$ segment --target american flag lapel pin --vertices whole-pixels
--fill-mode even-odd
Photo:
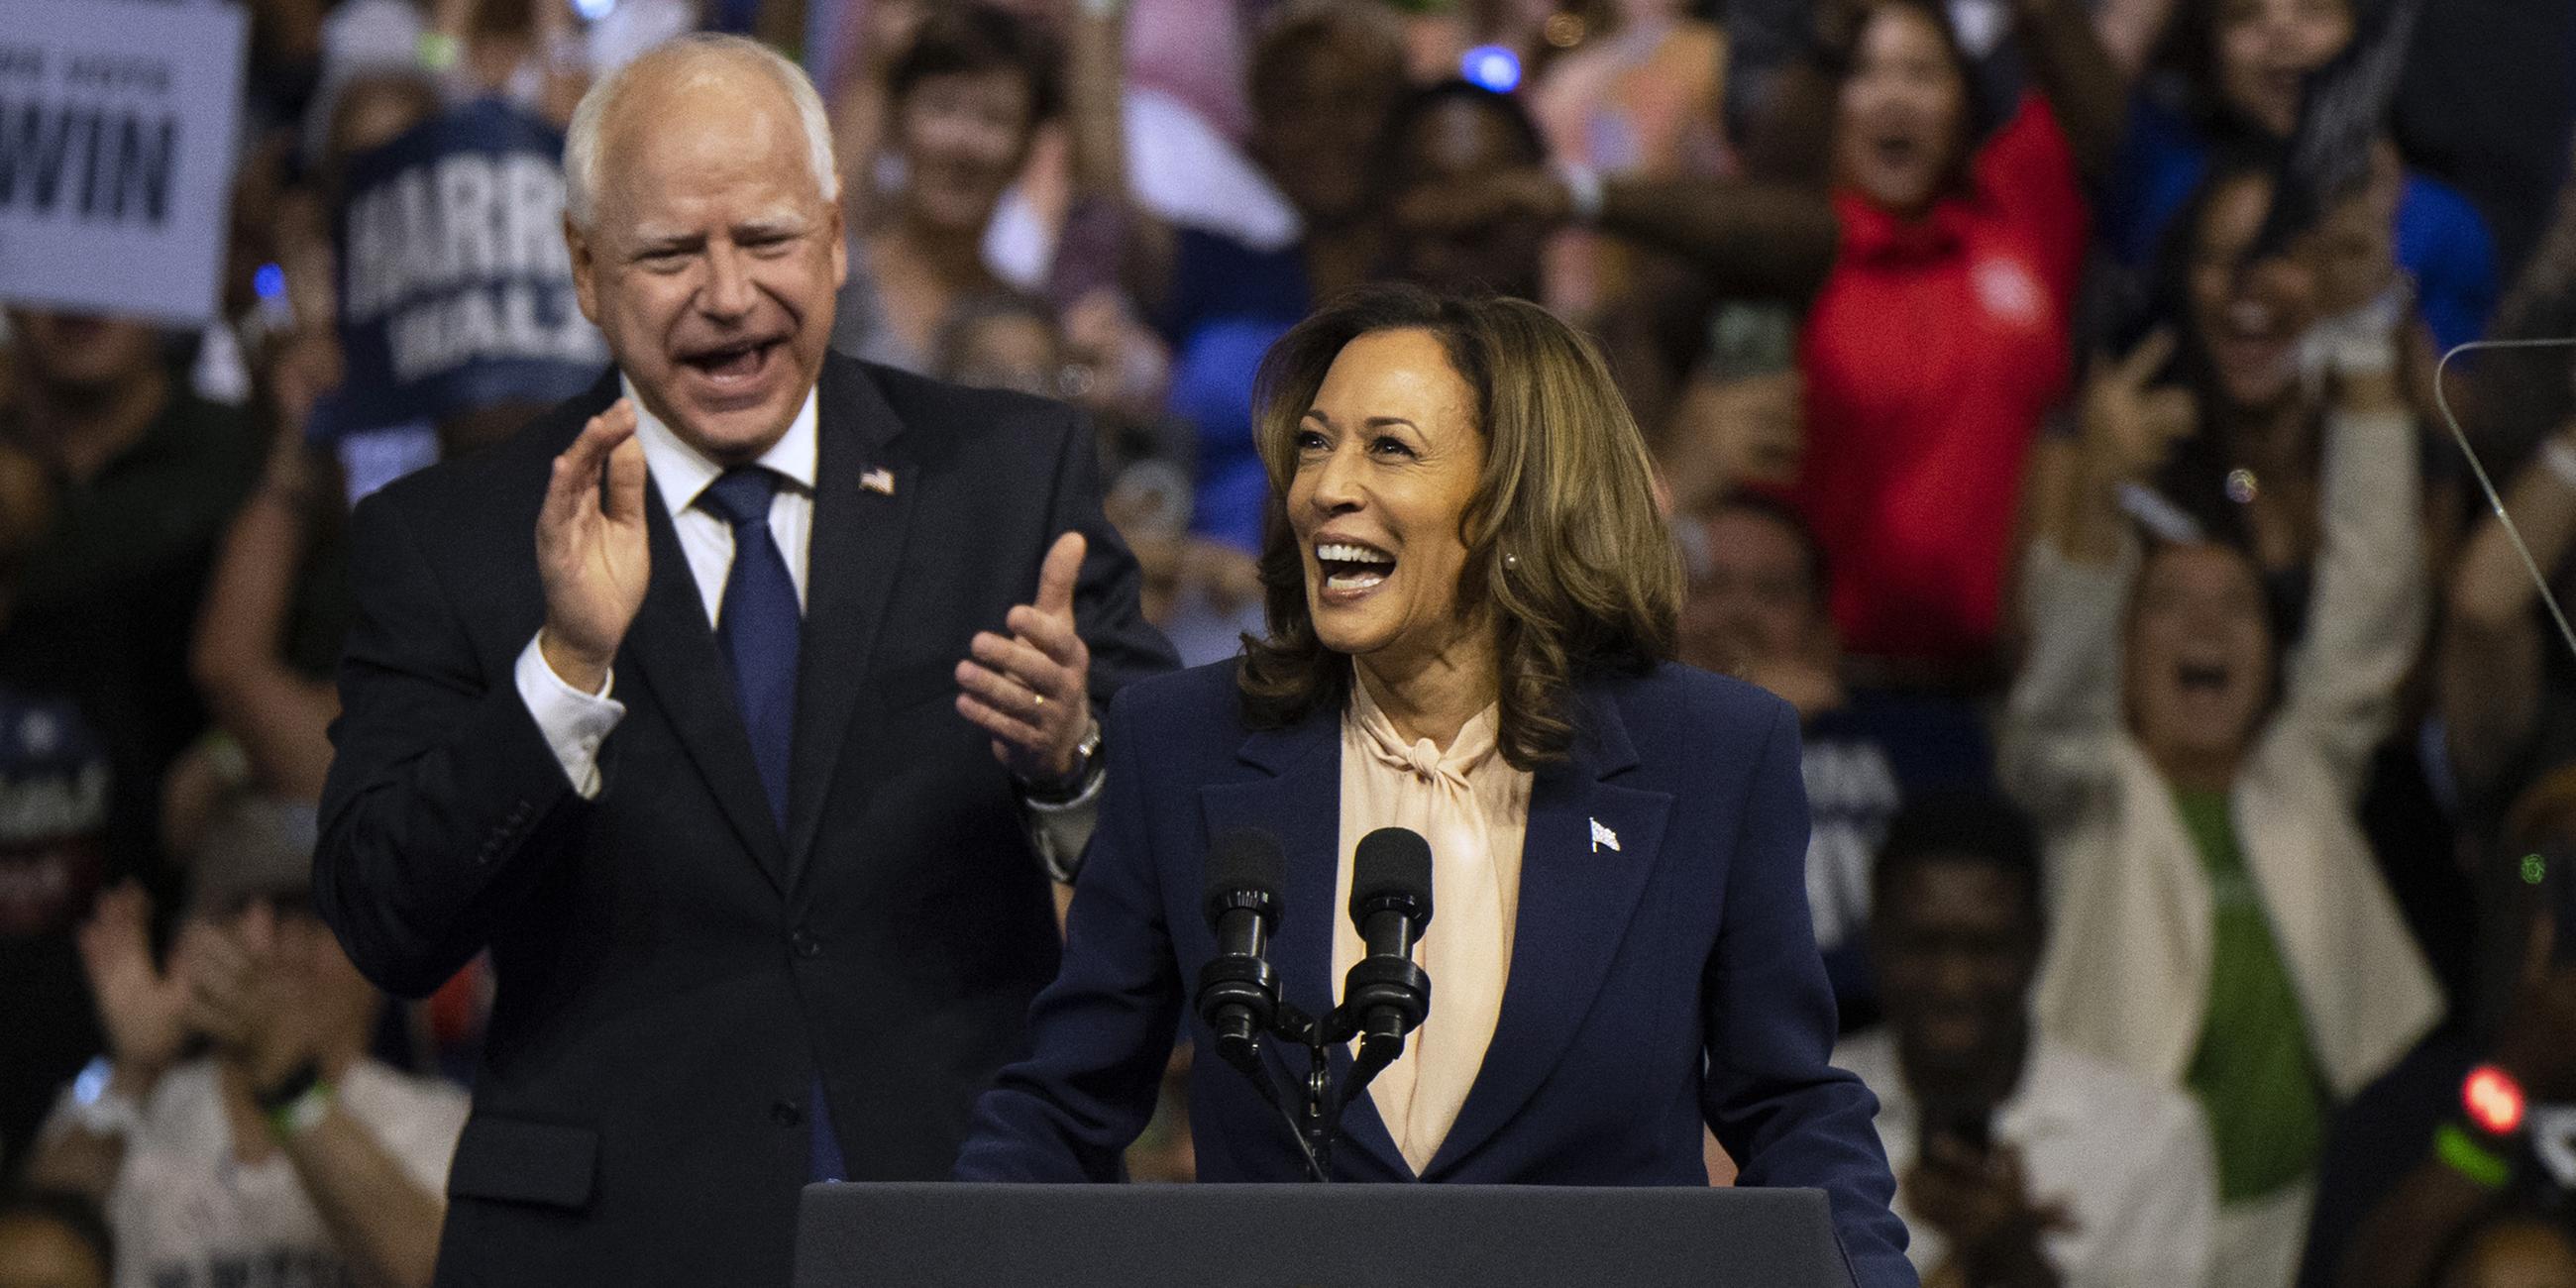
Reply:
[[[895,494],[895,481],[893,472],[889,468],[877,467],[866,470],[860,477],[860,486],[865,490],[889,497]]]
[[[1597,853],[1605,847],[1615,852],[1620,850],[1619,841],[1614,831],[1603,824],[1596,818],[1590,820],[1591,851]]]

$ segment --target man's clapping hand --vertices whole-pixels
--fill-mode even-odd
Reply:
[[[641,445],[634,438],[638,419],[632,400],[621,398],[603,413],[590,419],[579,437],[556,460],[537,524],[536,545],[547,610],[539,645],[548,666],[568,684],[584,692],[598,692],[604,685],[617,651],[644,598],[650,575],[645,505],[648,471]]]

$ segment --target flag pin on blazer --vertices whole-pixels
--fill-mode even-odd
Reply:
[[[895,482],[893,473],[889,468],[878,467],[866,470],[860,477],[860,486],[865,490],[891,497],[895,492]]]
[[[1620,850],[1620,844],[1614,831],[1604,825],[1597,819],[1590,819],[1591,851],[1597,854],[1604,846],[1615,852]]]

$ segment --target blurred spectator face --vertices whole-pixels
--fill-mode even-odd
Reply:
[[[2138,739],[2156,762],[2231,760],[2243,749],[2271,698],[2273,642],[2257,568],[2242,552],[2213,542],[2165,547],[2149,557],[2135,593],[2125,646],[2127,703]]]
[[[12,309],[8,313],[9,328],[15,343],[18,377],[56,398],[94,399],[146,374],[159,359],[158,336],[152,328],[140,322],[81,314]]]
[[[1532,299],[1539,293],[1540,254],[1547,230],[1535,220],[1513,218],[1449,236],[1406,232],[1398,246],[1400,276],[1439,292],[1464,294],[1491,291]],[[1414,118],[1396,144],[1396,172],[1414,184],[1439,185],[1544,163],[1502,114],[1503,106],[1455,97],[1441,102]]]
[[[1057,329],[1040,313],[1014,310],[992,313],[976,319],[955,334],[953,352],[944,356],[940,367],[947,379],[969,386],[1012,390],[1042,397],[1059,397],[1059,375],[1064,365]]]
[[[937,227],[954,231],[981,231],[1026,160],[1035,127],[1033,90],[1024,77],[1009,68],[926,76],[897,105],[897,145],[908,166],[904,198],[911,214]]]
[[[2211,41],[2216,59],[2217,92],[2224,103],[2241,117],[2275,136],[2286,137],[2294,131],[2302,103],[2304,77],[2338,55],[2354,36],[2354,18],[2350,0],[2218,0],[2212,15],[2215,26]]]
[[[1926,1085],[1957,1084],[1989,1064],[2023,1022],[2025,997],[2036,972],[2042,939],[2033,896],[2022,878],[2003,865],[1975,854],[1934,852],[1907,861],[1877,905],[1872,944],[1888,1021],[1897,1040],[1909,1081]]]
[[[2318,282],[2313,267],[2302,259],[2275,256],[2249,266],[2243,263],[2270,207],[2271,182],[2249,177],[2229,183],[2207,202],[2191,248],[2188,286],[2191,320],[2225,403],[2242,408],[2269,407],[2298,392],[2298,345],[2317,312]]]
[[[2534,1218],[2508,1218],[2473,1235],[2440,1284],[2440,1288],[2576,1288],[2576,1252],[2563,1232]]]
[[[60,1222],[32,1212],[18,1212],[0,1218],[0,1288],[108,1288],[110,1270],[97,1248]]]
[[[781,436],[819,375],[832,328],[835,293],[846,274],[840,203],[824,197],[808,157],[809,142],[790,96],[763,71],[722,54],[683,54],[637,73],[602,129],[592,229],[567,228],[582,311],[600,328],[621,370],[635,383],[645,403],[687,443],[722,463],[752,459]]]
[[[1840,87],[1835,130],[1835,166],[1838,181],[1859,190],[1874,203],[1891,211],[1912,215],[1928,207],[1959,164],[1963,152],[1969,99],[1965,71],[1933,18],[1906,5],[1876,5],[1857,43],[1852,68]]]
[[[1681,615],[1680,650],[1684,661],[1709,669],[1734,670],[1754,660],[1804,656],[1818,649],[1829,626],[1806,548],[1797,535],[1771,517],[1751,508],[1724,508],[1703,523],[1708,545],[1706,572],[1692,581]]]
[[[1282,192],[1309,221],[1326,227],[1357,217],[1369,192],[1367,162],[1402,84],[1400,61],[1379,62],[1353,46],[1352,39],[1328,37],[1283,47],[1256,61],[1250,93],[1255,119],[1252,148]]]

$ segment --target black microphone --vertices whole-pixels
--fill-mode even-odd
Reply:
[[[1248,829],[1225,833],[1216,838],[1207,857],[1204,911],[1217,942],[1217,955],[1201,970],[1196,1001],[1198,1014],[1214,1035],[1218,1054],[1228,1062],[1249,1069],[1261,1035],[1272,1027],[1279,1007],[1276,974],[1267,957],[1269,941],[1278,920],[1278,892],[1286,864],[1278,840],[1267,832]]]
[[[1433,914],[1431,850],[1422,835],[1399,826],[1374,830],[1361,839],[1355,851],[1349,913],[1366,946],[1366,956],[1352,968],[1345,980],[1344,1006],[1357,1023],[1364,1049],[1385,1046],[1384,1060],[1392,1061],[1405,1035],[1423,1023],[1429,1005],[1431,980],[1411,959],[1415,945]]]

